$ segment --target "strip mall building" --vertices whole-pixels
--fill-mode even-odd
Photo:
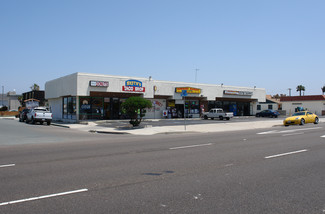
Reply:
[[[258,102],[265,102],[266,93],[264,89],[253,87],[240,87],[220,85],[190,83],[163,81],[159,81],[148,78],[142,78],[80,73],[73,73],[73,74],[46,82],[45,87],[45,97],[53,114],[53,119],[72,122],[81,120],[98,119],[108,120],[117,119],[124,119],[126,116],[122,114],[121,104],[128,98],[132,96],[140,96],[151,101],[153,107],[147,110],[146,118],[183,118],[185,113],[186,117],[198,118],[203,111],[207,111],[212,108],[222,108],[228,112],[234,112],[234,115],[242,116],[247,115],[254,115],[257,110],[257,106]]]

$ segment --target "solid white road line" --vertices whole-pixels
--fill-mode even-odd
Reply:
[[[0,203],[0,206],[3,206],[12,204],[25,202],[30,201],[43,199],[53,197],[61,196],[65,195],[78,193],[88,191],[88,189],[79,189],[81,190],[76,190],[72,191],[59,193],[48,195],[41,196],[37,197],[27,198],[28,199],[23,199],[12,201]]]
[[[325,135],[321,136],[321,137],[325,138]]]
[[[8,164],[4,165],[0,165],[0,168],[9,167],[15,166],[15,164]]]
[[[305,149],[303,150],[296,151],[285,153],[279,154],[265,157],[265,159],[268,159],[278,157],[289,155],[299,153],[309,151]]]
[[[195,145],[185,146],[179,147],[169,148],[170,150],[183,149],[196,147],[207,146],[212,145],[212,143],[208,143],[210,144],[201,144]]]

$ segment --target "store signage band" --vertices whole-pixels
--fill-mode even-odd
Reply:
[[[201,93],[201,89],[189,87],[177,87],[176,89],[175,87],[175,92],[178,93],[183,93],[181,92],[185,90],[187,93],[188,94],[199,94]]]
[[[109,82],[107,81],[90,81],[89,84],[89,86],[94,87],[108,87],[109,86]]]
[[[125,81],[125,86],[122,86],[122,90],[124,91],[133,92],[145,92],[145,87],[142,87],[142,82],[137,80],[131,80],[133,79]]]
[[[253,92],[245,91],[240,91],[228,90],[224,90],[224,94],[228,95],[232,95],[247,96],[252,96],[253,94]]]

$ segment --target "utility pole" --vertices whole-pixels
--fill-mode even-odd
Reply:
[[[293,89],[289,88],[288,87],[289,92],[289,96],[291,96],[291,90]]]
[[[2,86],[2,106],[4,106],[3,101],[4,103],[3,99],[4,93],[4,86]]]
[[[196,68],[195,71],[195,83],[197,83],[197,71],[201,70]]]

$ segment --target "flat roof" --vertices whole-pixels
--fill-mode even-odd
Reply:
[[[304,96],[293,96],[281,97],[280,100],[281,102],[298,101],[325,101],[325,95],[308,95]]]

